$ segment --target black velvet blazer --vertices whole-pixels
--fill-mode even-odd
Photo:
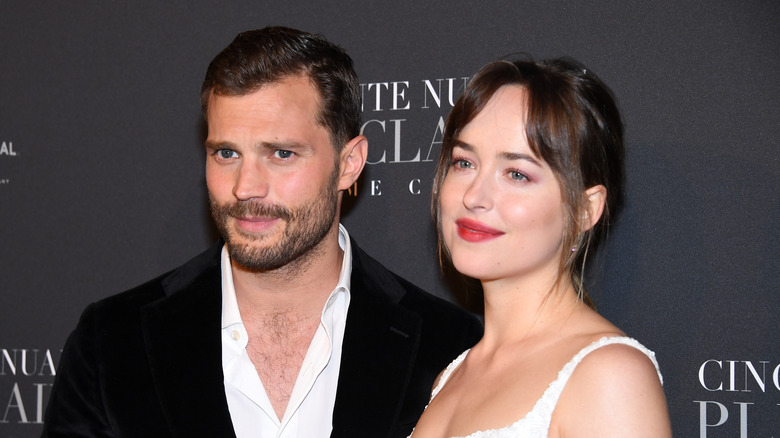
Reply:
[[[138,287],[88,306],[63,350],[45,419],[43,437],[235,437],[226,401],[221,361],[221,290],[220,253],[223,242],[218,244],[176,269]],[[456,306],[423,291],[393,273],[358,248],[352,240],[351,302],[348,312],[334,413],[332,437],[348,438],[407,437],[427,403],[435,377],[452,359],[479,339],[483,331],[478,320]]]

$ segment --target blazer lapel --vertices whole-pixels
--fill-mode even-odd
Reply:
[[[351,281],[351,299],[344,338],[340,373],[333,418],[332,438],[375,437],[389,436],[397,427],[397,422],[407,389],[417,350],[422,321],[416,314],[405,309],[397,304],[405,291],[385,268],[362,252],[352,241],[353,261]]]
[[[219,245],[178,269],[162,282],[167,297],[142,309],[142,321],[146,345],[155,386],[173,436],[208,436],[231,437],[235,436],[226,401],[221,360],[221,281],[219,255],[222,244]]]

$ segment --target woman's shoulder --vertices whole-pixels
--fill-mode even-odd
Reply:
[[[578,375],[587,374],[591,377],[616,378],[636,377],[634,373],[647,374],[657,380],[662,381],[660,370],[654,352],[635,339],[628,336],[619,328],[595,311],[588,309],[580,315],[576,325],[577,329],[571,333],[571,341],[579,350],[572,360]]]
[[[583,379],[587,381],[598,382],[605,385],[614,382],[612,385],[619,385],[626,382],[632,382],[639,378],[646,378],[651,383],[662,384],[662,377],[654,352],[632,338],[621,336],[609,336],[600,338],[581,350],[577,355],[579,362],[571,378]]]
[[[576,367],[572,372],[570,379],[560,398],[553,422],[564,428],[568,424],[574,427],[588,427],[595,436],[611,436],[619,431],[624,436],[627,431],[632,431],[631,436],[670,436],[668,416],[660,372],[653,352],[634,339],[623,336],[602,337],[579,352]]]

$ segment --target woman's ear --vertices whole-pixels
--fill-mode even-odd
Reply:
[[[344,147],[341,153],[339,162],[340,168],[338,190],[345,190],[352,186],[357,180],[366,164],[368,143],[367,138],[361,135],[349,141]]]
[[[580,232],[584,232],[591,229],[599,220],[605,208],[607,191],[603,185],[598,185],[590,188],[585,191],[586,201],[585,206],[585,210],[581,219],[580,226],[581,227]]]

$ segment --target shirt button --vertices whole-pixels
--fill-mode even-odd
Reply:
[[[240,338],[240,334],[237,330],[233,330],[231,333],[231,337],[234,341],[238,341]]]

